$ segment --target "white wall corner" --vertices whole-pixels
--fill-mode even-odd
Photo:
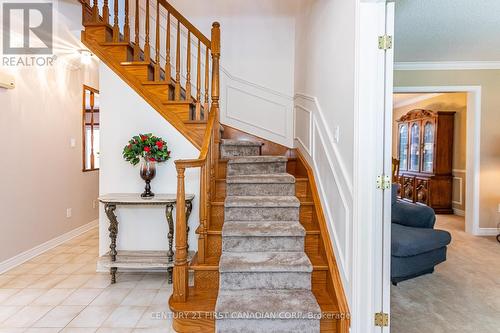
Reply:
[[[98,227],[98,218],[86,224],[81,226],[41,244],[19,254],[0,263],[0,274],[12,269],[39,255],[80,235],[87,232],[92,229]]]

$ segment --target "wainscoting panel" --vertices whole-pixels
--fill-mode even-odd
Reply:
[[[453,209],[456,215],[460,215],[463,216],[465,212],[465,208],[466,204],[465,201],[466,171],[461,169],[453,169],[453,184],[452,201]]]
[[[322,205],[324,210],[331,241],[334,249],[341,276],[345,287],[349,290],[350,274],[350,264],[351,247],[350,240],[352,229],[352,208],[353,202],[351,181],[347,177],[343,162],[336,148],[333,144],[332,136],[325,123],[320,106],[316,98],[298,93],[295,97],[295,140],[297,146],[309,160],[314,172]]]
[[[228,125],[261,137],[289,147],[293,147],[293,124],[294,120],[293,103],[293,98],[267,88],[231,75],[227,70],[222,69],[221,82],[221,122]]]

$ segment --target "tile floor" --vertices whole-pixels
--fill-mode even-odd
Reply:
[[[391,333],[419,333],[423,332],[436,333],[500,333],[500,245],[494,237],[475,237],[464,232],[464,218],[452,215],[438,215],[435,228],[449,231],[452,236],[452,242],[448,248],[447,261],[437,266],[434,273],[403,282],[391,288]]]
[[[168,299],[172,291],[171,285],[167,284],[165,273],[118,273],[116,284],[110,285],[109,273],[95,273],[98,253],[98,239],[97,228],[88,232],[37,257],[5,273],[0,275],[0,333],[59,333],[166,333],[175,332],[171,327],[170,312],[168,306]]]

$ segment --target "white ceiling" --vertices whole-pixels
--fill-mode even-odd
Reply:
[[[441,95],[440,93],[397,93],[393,94],[393,108],[399,108],[408,105],[413,104]]]
[[[400,62],[433,61],[500,61],[500,0],[396,0],[395,37],[395,61]]]

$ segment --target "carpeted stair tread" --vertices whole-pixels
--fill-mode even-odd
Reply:
[[[225,139],[221,139],[221,144],[227,146],[255,146],[259,147],[263,145],[261,142],[252,141],[248,140],[243,140]]]
[[[282,183],[289,184],[295,184],[295,177],[287,173],[282,173],[278,174],[258,174],[246,175],[226,176],[226,183],[231,184],[284,184]]]
[[[288,160],[289,159],[285,156],[276,156],[266,155],[263,155],[259,156],[253,156],[235,157],[231,158],[228,162],[228,164],[238,164],[259,163],[264,163],[283,162],[287,162]]]
[[[220,290],[217,298],[216,309],[216,313],[225,313],[237,311],[241,313],[264,313],[272,315],[282,313],[291,313],[296,314],[298,318],[312,319],[311,315],[319,318],[321,314],[321,310],[313,293],[308,290],[257,290]]]
[[[312,272],[313,267],[307,255],[303,252],[226,252],[221,255],[219,266],[219,270],[221,273],[228,272]]]
[[[305,236],[306,233],[304,228],[299,221],[261,221],[257,222],[251,221],[229,221],[223,224],[222,233],[222,237],[298,237]]]
[[[294,196],[228,196],[225,201],[224,205],[226,208],[239,207],[262,208],[283,208],[291,207],[296,208],[300,207],[300,202],[298,198]]]

